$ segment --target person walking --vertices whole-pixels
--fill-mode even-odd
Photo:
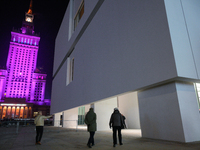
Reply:
[[[42,115],[42,111],[38,111],[38,114],[34,121],[34,122],[36,126],[36,143],[34,144],[38,145],[41,145],[41,141],[43,133],[44,119],[46,119],[52,117],[52,115],[50,116],[44,116]]]
[[[90,108],[88,113],[86,114],[85,118],[85,122],[87,126],[87,129],[90,134],[90,136],[88,140],[87,146],[90,148],[93,148],[90,146],[94,146],[94,137],[97,126],[96,121],[96,113],[94,113],[94,109],[92,108]]]
[[[116,135],[118,130],[118,134],[119,144],[122,145],[123,145],[122,141],[122,137],[121,130],[123,128],[122,126],[124,125],[122,116],[119,111],[118,108],[114,108],[114,112],[112,114],[110,118],[110,120],[109,125],[111,129],[112,127],[113,133],[113,146],[114,148],[117,144],[117,137]]]

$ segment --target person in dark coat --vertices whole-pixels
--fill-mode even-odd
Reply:
[[[86,115],[85,120],[85,124],[86,122],[88,132],[90,132],[90,136],[88,140],[87,146],[90,148],[92,147],[90,146],[94,146],[94,135],[97,128],[96,119],[96,113],[94,113],[94,109],[92,108],[90,108],[88,113]]]
[[[115,147],[117,143],[117,137],[116,135],[118,130],[118,137],[120,146],[121,145],[123,145],[122,140],[122,136],[121,131],[123,123],[122,115],[120,113],[118,109],[119,108],[114,108],[114,111],[111,116],[109,124],[110,128],[112,127],[113,133],[113,147]]]

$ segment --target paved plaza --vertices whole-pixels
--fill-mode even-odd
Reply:
[[[18,135],[16,132],[16,128],[12,128],[0,127],[0,150],[75,150],[80,149],[84,150],[89,149],[86,145],[89,135],[87,131],[82,129],[75,130],[49,126],[45,126],[42,141],[41,140],[42,145],[35,145],[35,133],[34,126],[29,127],[20,127]],[[164,141],[160,140],[156,140],[141,138],[141,130],[129,130],[127,129],[122,131],[123,139],[123,146],[118,145],[114,148],[112,145],[112,131],[97,131],[95,135],[95,145],[90,149],[97,150],[154,150],[200,150],[200,142],[188,143],[187,144],[183,143]]]

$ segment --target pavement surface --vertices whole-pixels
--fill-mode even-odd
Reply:
[[[141,130],[127,130],[129,129],[122,130],[123,142],[122,146],[118,145],[114,148],[112,144],[112,131],[97,131],[94,136],[95,140],[95,145],[91,148],[87,148],[86,144],[88,140],[89,134],[86,130],[80,129],[76,130],[49,126],[45,126],[43,136],[41,142],[42,145],[35,145],[35,136],[36,134],[33,126],[28,127],[20,127],[18,133],[16,133],[16,128],[12,128],[0,127],[0,150],[77,150],[79,149],[84,150],[88,149],[99,150],[200,150],[200,142],[188,143],[168,142],[170,141],[155,140],[143,138],[141,136]]]

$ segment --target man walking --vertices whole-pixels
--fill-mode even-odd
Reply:
[[[91,107],[88,113],[87,113],[85,118],[85,122],[87,125],[87,129],[89,133],[90,131],[90,135],[87,145],[90,149],[92,145],[93,147],[94,145],[94,135],[97,127],[96,120],[96,113],[94,113],[94,109],[92,108]]]
[[[110,128],[112,127],[113,133],[113,147],[115,147],[117,143],[117,137],[116,135],[118,130],[118,137],[120,146],[121,145],[123,145],[122,140],[121,130],[123,123],[122,123],[123,121],[122,116],[119,111],[118,108],[114,108],[114,111],[111,116],[109,124]]]

